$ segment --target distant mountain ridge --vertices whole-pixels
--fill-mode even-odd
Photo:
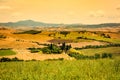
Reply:
[[[67,25],[67,27],[73,27],[76,28],[74,27],[78,28],[76,27],[87,28],[97,28],[110,27],[120,27],[120,23],[104,23],[102,24],[95,24],[87,25],[83,25],[75,24]]]
[[[31,20],[23,20],[25,21],[12,22],[4,23],[0,23],[0,26],[7,26],[16,27],[21,26],[25,26],[28,27],[26,26],[34,27],[38,26],[45,27],[55,27],[60,25],[62,24],[57,24],[47,23],[39,22]]]
[[[22,26],[29,27],[64,27],[62,26],[66,27],[70,27],[79,28],[77,27],[86,28],[96,28],[109,27],[120,27],[120,23],[111,23],[97,24],[92,25],[80,24],[59,24],[47,23],[41,22],[30,20],[23,20],[25,21],[12,22],[4,23],[0,23],[0,26],[4,26],[13,27],[18,27]]]

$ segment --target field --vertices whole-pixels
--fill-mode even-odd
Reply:
[[[105,59],[103,60],[83,60],[63,61],[39,61],[21,62],[10,62],[0,63],[0,79],[3,80],[119,80],[120,78],[120,60]]]
[[[87,55],[93,55],[97,53],[97,54],[106,53],[110,53],[114,55],[119,56],[120,54],[120,47],[108,47],[110,48],[105,48],[91,49],[85,49],[79,50],[78,49],[79,53]]]
[[[120,80],[120,0],[0,0],[0,80]]]
[[[34,54],[27,48],[43,48],[47,46],[47,45],[52,43],[60,46],[62,43],[67,42],[65,43],[71,45],[72,48],[81,48],[90,45],[97,46],[104,45],[102,46],[107,45],[112,43],[113,44],[119,44],[120,42],[119,33],[120,35],[119,29],[117,29],[113,31],[113,29],[109,29],[108,32],[105,28],[106,31],[105,32],[103,28],[102,30],[104,31],[99,31],[99,28],[97,32],[97,30],[92,30],[94,31],[87,29],[89,30],[81,30],[75,31],[72,29],[66,29],[60,30],[60,28],[57,32],[57,29],[51,28],[50,29],[48,28],[40,30],[41,29],[35,30],[28,30],[10,29],[4,28],[3,30],[1,27],[0,32],[0,46],[1,50],[2,48],[6,49],[7,48],[11,48],[10,52],[5,53],[3,52],[2,52],[0,57],[10,57],[8,58],[18,57],[18,58],[26,60],[30,59],[42,60],[47,58],[41,58],[47,55],[45,54],[41,54],[44,52],[39,52]],[[83,54],[90,55],[97,53],[105,53],[103,52],[109,53],[113,53],[113,54],[117,53],[119,55],[120,50],[119,47],[111,48],[105,48],[93,49],[89,49],[77,50],[78,52]],[[64,55],[54,55],[58,58],[65,58],[68,56]],[[11,52],[11,51],[16,52],[16,55],[9,56],[11,55]],[[8,54],[9,55],[4,55],[4,54]],[[48,58],[50,58],[50,54]],[[53,58],[52,54],[51,57]]]
[[[76,31],[69,29],[57,30],[55,27],[55,30],[51,28],[50,30],[46,28],[47,29],[39,30],[30,30],[4,29],[0,29],[0,76],[0,80],[119,80],[120,78],[120,34],[119,30],[115,31],[103,29],[99,31],[95,30],[76,30]],[[68,54],[73,52],[74,53],[79,53],[79,54],[72,56]],[[78,59],[74,56],[80,55],[81,58],[81,53],[83,58]],[[104,57],[103,53],[106,53],[107,57]],[[96,53],[98,58],[96,58]],[[98,54],[100,54],[100,58],[99,56]]]
[[[0,56],[4,56],[8,55],[6,56],[10,55],[14,55],[17,54],[13,51],[11,50],[0,50]]]

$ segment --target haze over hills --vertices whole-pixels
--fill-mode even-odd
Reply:
[[[47,23],[41,22],[30,20],[26,20],[22,21],[14,22],[0,23],[0,26],[4,26],[13,27],[18,27],[22,26],[29,27],[64,27],[62,26],[67,27],[71,27],[78,28],[76,27],[87,28],[96,28],[109,27],[119,27],[120,25],[120,23],[111,23],[97,24],[90,24],[92,25],[86,24],[61,24]]]

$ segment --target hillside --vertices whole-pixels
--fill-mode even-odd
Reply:
[[[111,28],[116,27],[120,27],[120,23],[105,23],[101,24],[90,24],[92,25],[88,24],[70,24],[65,26],[67,27],[71,28],[69,27],[74,28],[99,28],[110,27]]]

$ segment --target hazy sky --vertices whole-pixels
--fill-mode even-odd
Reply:
[[[101,23],[116,22],[120,22],[120,0],[0,0],[0,22],[4,22],[24,20],[31,19],[37,21],[45,22],[50,23],[75,23],[92,24]]]

